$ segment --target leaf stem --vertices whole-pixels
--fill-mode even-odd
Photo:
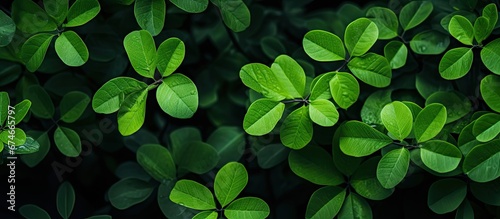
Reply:
[[[285,104],[292,103],[296,103],[296,102],[300,103],[309,104],[309,100],[304,98],[294,98],[296,99],[284,100],[281,102]]]

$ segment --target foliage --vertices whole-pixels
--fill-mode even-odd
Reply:
[[[498,1],[459,0],[346,2],[301,0],[265,1],[239,0],[13,0],[0,3],[0,161],[5,166],[13,156],[18,156],[16,186],[18,213],[25,218],[156,218],[158,214],[171,219],[182,218],[394,218],[492,218],[500,216],[500,52]],[[156,89],[155,99],[149,92]]]

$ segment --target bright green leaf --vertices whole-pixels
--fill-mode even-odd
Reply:
[[[229,219],[263,219],[268,217],[270,213],[270,209],[266,202],[259,198],[251,197],[245,197],[236,200],[229,205],[224,211],[224,215]]]
[[[68,93],[64,96],[63,97],[60,103],[61,120],[67,123],[71,123],[76,121],[83,113],[87,107],[91,100],[90,99],[85,93],[78,91],[74,91],[69,93]]]
[[[351,57],[352,56],[360,56],[366,53],[373,45],[376,41],[379,35],[379,31],[376,24],[370,20],[366,18],[359,18],[349,24],[346,28],[344,38],[345,45]]]
[[[384,57],[380,55],[373,53],[368,53],[364,55],[359,57],[354,57],[347,65],[348,67],[357,78],[366,83],[372,86],[379,88],[385,87],[389,85],[391,81],[392,75],[392,70],[388,60]]]
[[[211,192],[208,188],[201,184],[197,182],[190,180],[180,180],[176,182],[176,183],[173,189],[170,194],[170,198],[173,202],[193,209],[200,210],[211,210],[216,208],[214,198]]]
[[[462,202],[465,198],[467,193],[467,184],[463,181],[458,179],[450,178],[448,179],[442,179],[433,183],[430,187],[428,193],[428,198],[427,202],[430,209],[434,212],[438,214],[443,214],[451,212],[457,209]]]
[[[462,43],[466,45],[472,45],[474,37],[474,30],[472,24],[466,17],[459,15],[454,15],[450,21],[448,29],[451,35],[456,39]]]
[[[392,143],[393,141],[392,139],[378,131],[366,124],[358,121],[349,121],[340,126],[340,148],[345,154],[356,157],[360,157],[367,156]]]
[[[417,116],[415,120],[414,129],[415,136],[418,142],[424,142],[429,140],[433,138],[438,135],[443,128],[446,122],[447,118],[447,111],[445,107],[441,104],[437,103],[433,103],[426,106]]]
[[[376,174],[377,178],[383,187],[388,189],[393,188],[403,180],[407,173],[410,161],[410,152],[405,147],[400,149],[396,149],[389,152],[382,157],[378,164]]]
[[[147,85],[146,83],[137,80],[133,78],[125,77],[117,77],[105,83],[95,94],[92,101],[92,106],[94,110],[98,113],[110,114],[118,111],[127,96],[134,92],[146,89]]]
[[[278,122],[281,118],[285,108],[285,104],[276,101],[265,99],[259,99],[251,104],[244,118],[243,125],[244,130],[249,134],[259,136],[264,135],[272,131]]]
[[[216,1],[213,1],[220,10],[222,17],[223,21],[232,31],[237,32],[241,32],[247,29],[250,25],[251,17],[250,12],[244,1],[240,0],[220,0]]]
[[[338,36],[329,32],[321,30],[312,30],[307,33],[304,37],[302,42],[304,50],[312,59],[323,62],[344,60],[346,56],[343,42]]]
[[[138,131],[142,126],[144,122],[146,113],[146,102],[148,93],[147,89],[142,91],[137,91],[127,96],[124,100],[118,111],[118,129],[120,133],[124,136],[128,136]]]
[[[372,219],[373,217],[371,208],[368,202],[363,198],[355,193],[349,193],[345,200],[339,213],[338,214],[338,218],[341,219],[350,219],[354,218],[365,219]]]
[[[329,99],[333,96],[331,96],[330,87],[331,79],[338,73],[334,72],[330,72],[319,75],[311,82],[311,92],[308,100],[325,99]]]
[[[30,37],[22,46],[21,51],[20,57],[23,62],[28,70],[28,71],[33,72],[39,68],[42,63],[44,59],[50,43],[55,34],[44,33],[40,33]]]
[[[141,165],[144,170],[155,179],[160,182],[167,180],[172,180],[176,178],[176,169],[174,161],[169,151],[164,147],[160,145],[156,144],[147,144],[143,145],[137,150],[136,155],[137,162]]]
[[[467,155],[464,160],[463,167],[464,173],[468,175],[468,177],[474,181],[479,182],[486,182],[494,180],[500,177],[500,140],[496,139],[487,143],[474,147]]]
[[[89,53],[87,48],[85,44],[78,34],[73,31],[65,31],[56,39],[55,44],[55,50],[59,57],[65,64],[69,66],[76,67],[80,66],[86,63],[89,57]]]
[[[486,39],[490,33],[488,31],[489,21],[486,17],[482,16],[480,17],[479,17],[475,20],[473,29],[474,33],[474,36],[477,42],[481,45],[482,41]]]
[[[281,84],[286,93],[288,98],[302,98],[304,94],[306,82],[306,78],[305,73],[302,67],[292,58],[286,55],[281,55],[276,58],[271,66],[272,73],[276,76],[276,78]],[[271,86],[277,86],[275,84]]]
[[[135,0],[134,9],[134,13],[136,20],[139,25],[143,30],[147,30],[152,36],[158,35],[162,31],[165,22],[166,8],[165,0]]]
[[[453,80],[458,79],[464,76],[468,73],[472,66],[473,58],[473,53],[471,48],[458,47],[460,48],[454,48],[446,52],[442,58],[439,64],[439,72],[443,78],[449,80]]]
[[[234,162],[230,162],[223,166],[218,172],[215,177],[214,188],[215,196],[223,208],[227,206],[231,202],[242,192],[248,182],[248,174],[244,166],[240,163]]]
[[[452,171],[457,168],[462,158],[462,154],[460,150],[454,145],[445,141],[439,140],[431,140],[424,143],[421,148],[420,153],[422,161],[428,168],[439,173],[444,173]]]
[[[16,154],[30,154],[38,152],[40,149],[40,144],[31,137],[25,137],[25,141],[24,143],[20,145],[15,147],[15,150],[14,150]],[[25,131],[21,132],[24,133],[24,132]]]
[[[405,31],[406,31],[415,27],[424,21],[430,15],[433,10],[433,6],[432,2],[426,1],[411,1],[402,8],[399,15],[399,20],[401,25]]]
[[[137,73],[142,76],[150,78],[154,78],[154,75],[157,63],[157,57],[155,45],[154,40],[149,32],[145,30],[131,32],[125,36],[124,41],[124,47],[129,59],[132,66]]]
[[[182,40],[178,38],[173,37],[166,40],[159,45],[157,53],[158,61],[157,67],[162,76],[165,77],[171,75],[180,65],[184,59],[185,53],[185,46]]]
[[[498,61],[500,58],[500,39],[496,39],[484,46],[480,53],[480,56],[483,63],[490,71],[496,74],[500,75],[500,64]]]
[[[30,100],[26,99],[25,99],[14,106],[15,110],[14,108],[15,115],[14,113],[15,121],[15,123],[16,125],[20,123],[25,117],[29,111],[30,108],[32,104]],[[0,124],[4,123],[0,121]]]
[[[438,91],[429,96],[426,101],[425,105],[428,105],[432,103],[440,103],[445,106],[447,113],[447,118],[446,122],[447,124],[455,121],[463,117],[468,114],[471,110],[472,105],[470,101],[466,96],[461,93],[454,91]]]
[[[69,157],[75,157],[79,156],[80,152],[82,151],[81,142],[79,135],[74,130],[64,127],[58,126],[54,133],[54,141],[57,147],[61,153]]]
[[[197,110],[199,102],[198,97],[198,91],[196,86],[193,81],[186,76],[182,74],[176,73],[164,79],[162,84],[158,87],[156,95],[158,103],[163,111],[173,117],[178,118],[183,118],[183,119],[192,117]]]
[[[215,211],[205,211],[201,212],[195,215],[192,219],[217,219],[218,217],[218,213]]]
[[[305,105],[291,112],[284,120],[280,130],[280,138],[283,145],[293,149],[300,149],[307,145],[312,139],[313,131],[313,124],[309,116],[308,108]]]
[[[343,203],[346,196],[346,190],[338,187],[330,186],[326,186],[328,187],[323,187],[315,191],[311,196],[308,203],[306,211],[306,219],[314,219],[333,218],[337,215],[341,208]]]
[[[411,133],[413,122],[413,118],[412,113],[408,107],[404,103],[397,101],[392,102],[392,103],[385,105],[381,112],[381,118],[382,122],[388,131],[395,137],[401,141],[407,137]]]
[[[315,123],[319,125],[327,127],[336,124],[339,118],[339,114],[335,106],[331,101],[322,99],[318,99],[320,100],[315,100],[310,102],[309,107],[309,115],[311,120]]]
[[[488,114],[483,115],[477,119],[474,123],[473,128],[473,134],[479,142],[487,142],[493,140],[500,132],[500,115],[492,113],[488,113]]]
[[[329,82],[329,89],[334,100],[341,108],[346,109],[348,108],[356,102],[359,96],[360,92],[360,87],[358,82],[355,77],[351,74],[343,72],[337,72],[331,79]]]
[[[500,112],[500,76],[490,74],[485,77],[481,80],[480,87],[481,96],[489,107],[493,110],[497,112]]]
[[[342,175],[336,168],[334,164],[331,156],[323,148],[316,146],[311,145],[299,150],[293,150],[289,153],[288,160],[289,165],[291,170],[298,176],[318,185],[326,185],[333,186],[338,185],[344,182],[344,179]]]
[[[485,38],[487,38],[495,28],[498,20],[498,11],[497,7],[495,3],[490,3],[483,8],[482,15],[483,16],[488,19],[489,23],[488,21],[487,33]]]
[[[100,11],[100,5],[98,0],[76,0],[73,4],[69,9],[67,19],[67,23],[64,25],[67,27],[73,27],[80,26],[88,22],[94,18]]]
[[[264,96],[272,100],[280,101],[284,99],[288,96],[282,85],[280,81],[269,67],[265,65],[258,63],[250,63],[242,67],[239,74],[242,81],[245,85],[255,91],[260,93]]]
[[[9,145],[19,146],[25,144],[27,139],[26,140],[26,135],[24,131],[22,129],[18,128],[13,128],[15,129],[10,129],[0,132],[0,144],[6,143],[4,144]]]
[[[406,63],[408,52],[406,45],[399,41],[392,41],[388,43],[387,43],[385,47],[384,48],[384,55],[388,61],[392,69],[397,69],[403,67]]]

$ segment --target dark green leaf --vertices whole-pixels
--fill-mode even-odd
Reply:
[[[402,8],[399,15],[399,20],[401,25],[405,31],[411,29],[415,27],[424,21],[430,15],[433,10],[433,6],[432,2],[426,1],[411,1]]]
[[[62,127],[58,126],[54,133],[54,141],[57,147],[61,153],[69,157],[78,157],[82,149],[81,146],[81,141],[79,135],[74,130],[64,127]]]
[[[481,80],[480,89],[481,95],[484,100],[489,107],[493,110],[497,112],[500,112],[500,76],[498,76],[490,74],[485,77]]]
[[[12,9],[11,16],[18,29],[23,32],[28,34],[32,34],[42,32],[46,32],[53,31],[57,29],[57,25],[51,17],[38,5],[34,1],[30,0],[17,0],[12,2]]]
[[[229,28],[235,32],[240,32],[246,30],[250,25],[251,16],[248,8],[245,3],[241,0],[216,0],[218,1],[213,1],[220,10],[222,17],[223,21]]]
[[[189,13],[200,13],[206,10],[208,6],[209,1],[207,0],[170,0],[174,5],[183,10]]]
[[[44,33],[40,33],[30,37],[23,45],[21,49],[20,59],[22,60],[28,70],[32,72],[36,71],[42,63],[44,59],[50,43],[55,34]]]
[[[216,129],[208,138],[206,142],[214,147],[218,154],[220,158],[217,166],[221,167],[225,164],[232,161],[237,161],[241,158],[244,153],[245,147],[245,133],[240,127],[228,126],[223,126]]]
[[[111,186],[107,193],[112,206],[118,209],[123,210],[142,202],[150,196],[154,189],[154,187],[148,183],[138,179],[132,178],[128,178],[120,180]]]
[[[63,182],[59,187],[57,193],[57,197],[56,201],[57,205],[57,209],[59,213],[64,219],[68,219],[72,213],[75,201],[75,192],[72,185],[68,182]]]
[[[431,210],[438,214],[444,214],[453,211],[459,207],[459,206],[465,198],[467,193],[467,187],[466,183],[461,180],[457,179],[449,178],[451,179],[442,179],[433,183],[430,187],[428,193],[428,205]]]
[[[15,114],[14,115],[15,119],[15,123],[16,125],[20,123],[25,117],[29,111],[30,108],[32,103],[31,102],[30,100],[26,99],[25,99],[14,106],[15,109],[14,110]],[[4,122],[0,122],[1,125]]]
[[[317,146],[310,145],[300,150],[293,150],[289,153],[288,162],[291,170],[298,176],[318,185],[328,185],[333,186],[338,185],[344,182],[344,179],[342,175],[336,168],[331,157],[328,152],[321,148]]]
[[[31,111],[35,116],[45,119],[51,119],[55,112],[55,109],[52,101],[50,97],[45,90],[39,85],[33,85],[28,87],[27,92],[25,97],[31,101],[32,102]]]
[[[388,189],[393,188],[397,185],[403,180],[407,173],[410,161],[410,152],[405,147],[400,149],[396,149],[389,152],[383,156],[378,164],[376,174],[377,178],[383,187]]]
[[[480,55],[481,59],[485,66],[492,72],[500,75],[500,63],[496,61],[500,58],[500,39],[495,39],[482,48]]]
[[[447,118],[446,122],[447,124],[455,121],[463,117],[469,113],[471,109],[471,103],[469,99],[464,95],[460,93],[455,91],[451,92],[443,91],[438,91],[429,96],[426,101],[426,105],[433,103],[440,103],[445,106],[447,113]]]
[[[314,219],[333,218],[337,215],[341,208],[343,203],[346,196],[346,190],[338,187],[331,186],[327,186],[319,189],[314,192],[311,196],[308,203],[306,213],[306,219]]]
[[[379,32],[378,39],[391,39],[398,36],[398,19],[395,13],[391,10],[387,8],[381,7],[370,7],[366,13],[366,16],[377,25]]]
[[[486,182],[494,180],[500,177],[500,140],[496,139],[487,143],[474,147],[467,155],[464,160],[463,166],[463,170],[465,174],[467,174],[469,178],[477,182]]]
[[[0,11],[0,47],[2,47],[8,45],[12,40],[14,36],[16,28],[16,26],[13,20],[7,15],[2,11]]]
[[[397,69],[403,67],[406,63],[408,52],[406,45],[399,41],[390,41],[384,48],[384,55],[388,61],[392,69]]]
[[[169,151],[164,147],[160,145],[154,144],[147,144],[142,146],[137,150],[136,155],[137,162],[143,167],[145,171],[155,179],[160,182],[164,182],[166,180],[171,180],[176,178],[176,170],[174,161]]]
[[[479,142],[487,142],[493,140],[500,132],[500,115],[492,113],[488,113],[488,114],[483,115],[477,119],[474,123],[473,130],[473,134]]]
[[[100,5],[98,0],[76,0],[73,4],[69,9],[67,19],[67,23],[64,25],[67,27],[73,27],[80,26],[88,22],[94,18],[100,11]]]
[[[443,53],[448,47],[450,43],[449,36],[435,30],[426,30],[415,35],[410,42],[410,47],[415,53],[425,55],[435,55]]]
[[[49,219],[51,218],[47,212],[43,209],[39,207],[36,205],[31,204],[27,204],[20,207],[19,211],[21,215],[27,219]]]
[[[371,208],[369,204],[366,200],[355,193],[350,193],[346,198],[338,215],[338,219],[350,219],[354,218],[365,219],[372,219],[373,217]]]
[[[90,99],[85,93],[78,91],[75,91],[68,93],[64,96],[63,97],[60,103],[61,119],[63,121],[67,123],[71,123],[77,121],[83,113],[87,107],[91,100]]]
[[[388,197],[394,192],[394,188],[388,189],[384,188],[376,177],[377,167],[380,159],[381,158],[377,156],[369,159],[360,165],[356,171],[351,177],[350,183],[352,187],[357,193],[365,198],[372,200],[382,200]]]
[[[147,30],[152,36],[158,35],[164,27],[166,11],[166,7],[165,0],[135,0],[134,9],[134,13],[136,20],[139,25],[143,30]]]

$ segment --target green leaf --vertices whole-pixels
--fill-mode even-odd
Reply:
[[[156,180],[160,182],[163,182],[167,180],[172,180],[176,178],[176,169],[174,161],[169,151],[164,147],[160,145],[156,144],[144,144],[137,150],[136,155],[137,162],[141,165],[144,170]]]
[[[443,53],[448,47],[450,43],[450,39],[449,36],[435,30],[426,30],[419,33],[414,36],[410,42],[410,47],[415,53],[423,55],[435,55]]]
[[[370,20],[366,18],[359,18],[349,24],[346,28],[344,38],[345,45],[351,57],[360,56],[365,54],[374,44],[377,40],[379,33],[379,31],[376,24]]]
[[[118,113],[118,129],[120,133],[124,136],[128,136],[136,132],[141,128],[143,124],[145,119],[146,107],[146,103],[148,92],[148,90],[144,90],[142,91],[137,91],[129,95],[124,99],[123,103],[120,107]]]
[[[264,36],[260,41],[260,47],[267,57],[272,58],[272,59],[282,54],[286,54],[286,49],[284,45],[280,42],[280,39],[274,36]]]
[[[360,87],[358,82],[355,77],[351,74],[343,72],[337,72],[331,79],[329,82],[329,89],[334,100],[341,108],[346,109],[353,105],[357,100],[359,96],[360,92]]]
[[[496,139],[489,142],[475,147],[468,153],[464,160],[463,167],[464,173],[468,175],[468,177],[474,181],[479,182],[486,182],[494,180],[500,177],[500,140]]]
[[[11,142],[15,145],[13,146],[18,146],[22,145],[26,143],[26,136],[25,132],[21,129],[20,128],[16,128],[14,129],[10,129],[0,132],[0,143],[3,147],[3,143],[5,143],[7,145],[12,145],[8,143]]]
[[[86,63],[89,57],[89,53],[87,48],[85,44],[78,34],[73,31],[65,31],[56,39],[55,44],[55,50],[60,59],[64,62],[63,63],[69,66],[76,67],[80,66]]]
[[[162,31],[165,22],[166,8],[165,0],[135,0],[134,9],[134,13],[136,20],[139,25],[143,30],[147,30],[152,36],[158,35]]]
[[[430,15],[433,10],[433,6],[432,2],[426,1],[411,1],[402,8],[399,15],[399,20],[402,27],[404,31],[406,31],[415,27],[421,23]]]
[[[55,34],[44,33],[40,33],[30,37],[23,45],[22,44],[20,58],[26,66],[27,70],[31,72],[35,72],[39,68],[42,63],[44,59],[50,43]]]
[[[47,132],[42,132],[28,131],[28,135],[33,137],[36,141],[29,145],[34,145],[38,143],[39,145],[38,150],[35,152],[32,151],[33,147],[27,147],[28,145],[24,148],[26,149],[30,149],[29,154],[22,154],[20,158],[27,166],[31,168],[39,164],[45,157],[50,149],[50,140]],[[23,146],[20,146],[16,148],[16,152],[17,154],[21,154],[24,150]],[[27,136],[26,143],[30,143],[32,138]]]
[[[135,92],[146,89],[148,85],[145,83],[129,77],[118,77],[112,79],[104,84],[95,94],[92,101],[92,106],[95,112],[100,113],[106,114],[110,114],[115,112],[119,110],[126,97]]]
[[[208,6],[209,2],[208,0],[170,0],[174,5],[183,10],[189,13],[200,13],[206,10]]]
[[[376,24],[379,31],[378,39],[391,39],[398,36],[398,19],[395,13],[391,10],[387,8],[381,7],[370,7],[366,13],[367,17]]]
[[[255,91],[260,93],[264,96],[272,100],[279,101],[285,99],[287,95],[284,89],[281,85],[281,83],[276,76],[271,70],[268,66],[258,63],[251,63],[243,66],[241,69],[239,74],[240,78],[245,85]]]
[[[394,188],[388,189],[383,187],[379,180],[377,178],[377,167],[380,160],[379,156],[369,159],[360,165],[356,172],[351,176],[350,183],[352,187],[357,193],[365,198],[372,200],[381,200],[385,199],[390,196],[394,192]]]
[[[98,1],[99,0],[76,0],[73,4],[69,9],[67,19],[67,23],[64,25],[67,27],[73,27],[80,26],[87,23],[88,22],[94,18],[100,11],[100,5]]]
[[[123,210],[142,202],[148,198],[154,190],[153,186],[146,182],[138,179],[132,178],[126,178],[117,182],[110,187],[107,193],[112,206],[120,210]]]
[[[466,45],[471,45],[473,44],[474,34],[474,29],[471,22],[465,17],[460,15],[456,15],[451,18],[448,28],[448,29],[451,35],[456,39],[462,43]]]
[[[210,145],[206,143],[199,141],[195,141],[190,139],[184,143],[181,148],[175,148],[173,152],[174,152],[174,158],[179,167],[194,173],[199,174],[203,174],[211,170],[216,166],[219,161],[219,157],[216,150]],[[192,151],[196,151],[196,153],[192,153]]]
[[[66,219],[70,218],[71,213],[72,213],[75,201],[75,192],[72,186],[69,182],[63,182],[59,187],[57,193],[57,197],[56,201],[57,205],[57,209],[62,218]]]
[[[480,87],[481,96],[489,107],[493,110],[497,112],[500,112],[500,76],[490,74],[485,77],[481,80]]]
[[[223,166],[218,172],[215,177],[214,188],[215,196],[223,208],[227,206],[231,202],[242,192],[248,182],[248,174],[244,166],[240,163],[234,162],[230,162]]]
[[[18,154],[30,154],[38,152],[40,149],[40,144],[31,137],[26,137],[25,135],[25,141],[24,143],[20,145],[15,147],[15,153]],[[25,132],[21,130],[23,134]]]
[[[16,30],[16,26],[13,20],[6,14],[2,11],[0,11],[0,47],[3,47],[8,45],[12,40],[14,36]]]
[[[442,58],[439,64],[439,72],[443,78],[449,80],[453,80],[458,79],[464,76],[468,73],[472,66],[473,58],[473,53],[471,48],[458,47],[460,48],[454,48],[446,52]]]
[[[8,92],[2,91],[0,93],[0,126],[3,126],[8,116],[8,106],[10,106],[10,100]]]
[[[71,123],[76,121],[83,113],[87,107],[91,100],[90,99],[85,93],[78,91],[74,91],[69,93],[68,93],[64,96],[63,97],[60,103],[61,120],[67,123]]]
[[[25,117],[29,111],[30,108],[32,104],[30,100],[26,99],[25,99],[14,106],[15,110],[14,108],[15,115],[14,113],[15,120],[15,123],[16,125],[20,123]],[[3,124],[3,121],[0,121],[0,124]]]
[[[280,143],[276,144],[271,144],[264,147],[257,152],[257,159],[259,167],[263,169],[269,169],[279,164],[285,160],[286,160],[289,154],[290,150],[289,148],[285,147]]]
[[[429,140],[433,138],[438,135],[443,128],[446,122],[447,118],[447,111],[445,107],[441,104],[437,103],[433,103],[426,106],[417,116],[415,120],[414,129],[415,136],[418,142],[424,142]]]
[[[480,56],[483,63],[490,71],[496,74],[500,74],[500,63],[498,63],[498,59],[500,59],[500,39],[496,39],[484,46],[480,53]]]
[[[392,41],[388,43],[387,43],[385,47],[384,48],[384,55],[388,61],[392,69],[397,69],[403,67],[406,63],[408,52],[406,45],[399,41]]]
[[[186,207],[198,210],[209,210],[216,209],[216,205],[212,194],[208,188],[201,184],[197,182],[190,180],[178,180],[175,185],[169,196],[171,200],[175,203],[179,204]]]
[[[384,188],[388,189],[393,188],[397,185],[403,180],[407,173],[410,161],[410,154],[409,150],[403,147],[403,148],[392,150],[383,156],[379,162],[377,168],[376,176],[379,181]]]
[[[285,108],[285,104],[275,101],[267,99],[259,99],[251,104],[244,118],[243,125],[244,130],[250,135],[261,136],[266,134],[272,131],[278,122],[281,118]]]
[[[359,57],[354,57],[347,65],[348,67],[357,78],[366,83],[372,86],[379,88],[385,87],[389,85],[391,81],[392,76],[392,72],[391,67],[387,59],[384,57],[374,53],[368,53],[364,55]]]
[[[373,218],[371,208],[369,204],[366,200],[355,193],[349,193],[349,194],[346,198],[338,215],[338,219],[350,219],[354,218],[365,219],[369,219]]]
[[[124,41],[124,47],[129,59],[132,66],[137,73],[142,76],[154,79],[154,75],[157,63],[157,56],[156,51],[155,44],[154,40],[149,32],[145,30],[131,32],[125,36]]]
[[[198,98],[198,91],[196,86],[191,79],[186,76],[182,74],[176,73],[164,79],[162,84],[158,87],[156,95],[158,103],[163,111],[169,115],[176,118],[181,118],[183,119],[192,117],[197,110],[199,101]]]
[[[224,211],[224,215],[229,219],[263,219],[268,217],[270,213],[270,209],[266,202],[260,198],[252,197],[245,197],[236,200],[229,205]]]
[[[192,219],[217,219],[218,217],[218,213],[215,211],[205,211],[201,212],[195,215]]]
[[[288,160],[289,165],[291,170],[298,176],[318,185],[335,186],[340,184],[344,182],[344,179],[342,175],[336,168],[334,164],[331,156],[323,148],[316,146],[311,145],[299,150],[293,150],[289,153]]]
[[[157,202],[160,209],[165,217],[170,218],[177,218],[182,219],[180,218],[186,217],[190,218],[196,215],[197,211],[177,204],[171,201],[169,197],[172,190],[176,182],[175,180],[171,180],[173,181],[168,181],[159,185],[158,189],[157,198]]]
[[[333,96],[331,96],[330,87],[331,79],[338,73],[336,72],[329,72],[317,76],[311,83],[311,94],[310,92],[309,100],[324,99],[329,99]]]
[[[482,16],[480,17],[479,17],[475,20],[473,29],[474,35],[474,37],[479,44],[480,44],[487,38],[490,33],[488,31],[489,21],[486,17]]]
[[[420,153],[422,161],[428,168],[439,173],[446,173],[452,171],[457,168],[462,158],[462,154],[460,150],[454,145],[445,141],[439,140],[431,140],[424,143],[421,148]]]
[[[467,184],[463,181],[458,179],[451,178],[447,179],[442,179],[433,183],[430,187],[428,193],[428,198],[427,202],[430,209],[434,212],[438,214],[443,214],[451,212],[457,209],[465,198],[467,193]]]
[[[339,118],[339,114],[335,106],[331,101],[322,99],[318,99],[320,100],[314,100],[310,102],[309,107],[309,115],[311,120],[318,125],[327,127],[336,124]]]
[[[29,86],[26,93],[25,94],[26,99],[28,99],[32,102],[31,111],[34,115],[40,118],[47,119],[51,119],[55,112],[55,109],[52,101],[50,97],[45,90],[39,85],[32,85],[30,86]]]
[[[344,45],[341,39],[336,35],[326,31],[320,30],[312,30],[307,33],[304,37],[302,42],[304,50],[311,58],[317,61],[325,62],[334,61],[345,60],[345,52]]]
[[[498,11],[497,7],[495,3],[490,3],[484,7],[482,12],[482,16],[488,19],[489,23],[488,21],[487,33],[485,37],[486,38],[488,37],[495,28],[498,20]]]
[[[17,29],[24,33],[29,34],[33,34],[41,32],[46,32],[53,31],[57,29],[57,25],[54,21],[38,4],[31,0],[17,0],[12,2],[12,10],[11,15],[12,19],[16,25]]]
[[[413,118],[412,113],[408,107],[403,103],[399,101],[395,101],[388,104],[384,106],[384,107],[381,111],[381,118],[382,122],[386,128],[390,133],[392,135],[396,138],[401,141],[407,137],[411,133],[413,122]]]
[[[206,142],[210,145],[212,145],[217,152],[220,158],[217,166],[222,167],[223,165],[232,161],[238,161],[242,156],[244,154],[246,142],[245,133],[240,127],[228,126],[221,126],[214,131],[208,138]]]
[[[65,20],[67,16],[69,4],[69,0],[43,0],[43,2],[44,8],[48,15],[49,15],[56,21],[58,26],[62,24]]]
[[[367,156],[392,143],[392,139],[385,135],[368,125],[362,122],[356,121],[348,121],[339,127],[340,129],[340,137],[339,141],[341,151],[347,155],[356,157],[360,157]]]
[[[311,196],[308,203],[306,211],[306,219],[313,219],[334,218],[339,212],[346,196],[346,190],[338,187],[330,186],[326,186],[328,187],[323,187],[315,191]]]
[[[305,73],[302,67],[292,58],[286,55],[281,55],[276,58],[271,66],[272,73],[276,76],[276,78],[280,83],[285,91],[288,98],[302,98],[304,94],[306,82],[306,78]],[[276,86],[275,84],[271,86]]]
[[[234,32],[241,32],[247,29],[250,25],[251,17],[250,12],[248,8],[245,3],[241,0],[218,0],[213,2],[220,10],[222,17],[223,22]]]
[[[80,154],[82,149],[81,146],[81,141],[79,135],[73,130],[69,128],[58,126],[54,133],[54,141],[57,147],[61,153],[69,157],[76,157]]]
[[[473,134],[479,142],[487,142],[493,140],[500,132],[500,115],[492,113],[488,113],[488,114],[483,115],[477,119],[474,123],[473,128]]]
[[[313,131],[313,124],[309,116],[308,108],[305,105],[291,112],[284,120],[280,130],[280,138],[283,145],[288,147],[292,149],[300,149],[307,145],[312,139]]]
[[[455,219],[474,219],[474,211],[471,204],[470,203],[466,198],[460,205],[457,209],[455,216]]]
[[[171,75],[181,64],[184,59],[185,53],[185,46],[182,40],[178,38],[173,37],[166,40],[158,47],[157,55],[158,59],[157,68],[163,77]]]
[[[332,142],[332,152],[333,162],[340,172],[347,176],[351,176],[356,170],[359,166],[363,160],[363,158],[350,156],[343,153],[340,148],[340,128],[337,128],[334,134]]]
[[[20,215],[21,215],[27,219],[49,219],[51,218],[47,212],[43,209],[39,207],[36,205],[30,204],[26,204],[28,205],[24,205],[19,208]]]
[[[472,105],[470,101],[466,96],[461,93],[454,91],[438,91],[429,96],[426,101],[425,105],[428,105],[432,103],[440,103],[444,105],[447,111],[447,118],[446,122],[447,124],[455,121],[463,117],[468,114],[471,110]]]
[[[170,133],[170,144],[174,161],[182,161],[182,156],[186,155],[181,152],[184,152],[187,147],[185,147],[186,143],[192,141],[202,141],[201,133],[200,132],[197,128],[191,127],[184,127],[176,129]]]
[[[473,127],[475,122],[473,122],[463,128],[459,135],[458,139],[458,143],[459,149],[463,152],[461,153],[465,156],[469,153],[471,149],[480,144],[482,143],[478,141],[477,141],[475,136],[473,134]]]
[[[474,197],[475,197],[482,202],[486,203],[487,204],[496,206],[500,206],[500,178],[496,178],[498,179],[488,182],[484,183],[471,182],[470,185],[470,189]]]

